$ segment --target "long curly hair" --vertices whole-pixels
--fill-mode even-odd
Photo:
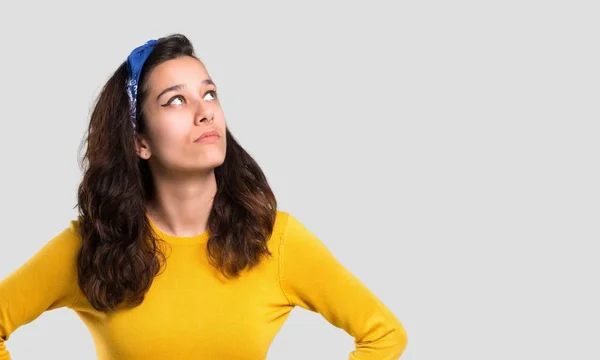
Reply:
[[[103,87],[96,101],[82,145],[84,150],[81,164],[84,174],[78,189],[77,204],[82,245],[77,257],[78,285],[93,307],[100,311],[114,310],[124,304],[131,307],[141,304],[156,275],[160,273],[165,256],[158,243],[160,239],[153,231],[146,214],[146,205],[154,195],[154,186],[147,162],[136,155],[133,125],[129,117],[129,102],[125,87],[127,76],[126,64],[124,61]],[[226,134],[226,155],[223,164],[215,169],[217,189],[207,223],[208,236],[207,251],[211,262],[227,277],[238,276],[242,270],[256,266],[263,256],[271,256],[266,244],[273,230],[277,208],[277,202],[264,174],[258,164],[238,143],[228,128]],[[174,34],[160,39],[142,69],[139,83],[137,132],[145,133],[145,121],[142,107],[147,95],[146,82],[152,69],[163,62],[183,56],[196,57],[193,46],[184,35]]]

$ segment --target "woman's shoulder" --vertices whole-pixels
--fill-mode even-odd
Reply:
[[[305,226],[305,224],[292,213],[287,211],[279,210],[277,212],[275,223],[273,230],[272,238],[274,245],[280,248],[290,243],[304,243],[315,237],[313,233]]]
[[[285,235],[285,234],[293,224],[297,223],[298,221],[293,214],[287,211],[283,210],[277,210],[276,217],[273,229],[273,236],[279,238]]]
[[[80,225],[79,219],[70,219],[67,223],[60,231],[47,240],[43,247],[42,247],[39,255],[45,255],[49,257],[62,259],[69,258],[73,258],[77,253],[81,247],[82,243],[82,238],[79,231]]]
[[[275,221],[274,230],[281,230],[286,225],[287,221],[291,215],[289,212],[282,210],[277,210],[276,213],[276,217]]]
[[[275,221],[273,225],[271,236],[269,240],[269,249],[277,251],[281,243],[281,240],[285,231],[286,226],[289,219],[291,215],[289,212],[281,210],[277,210],[276,213]]]
[[[57,238],[61,238],[63,242],[71,246],[76,247],[80,247],[82,242],[82,237],[80,231],[81,222],[80,218],[76,218],[68,221],[67,225],[63,229],[57,236]]]

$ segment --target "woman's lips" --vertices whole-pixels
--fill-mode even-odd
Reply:
[[[205,132],[193,142],[198,143],[213,143],[219,140],[220,139],[220,135],[218,131],[214,130],[210,130]]]

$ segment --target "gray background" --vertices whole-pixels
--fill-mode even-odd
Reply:
[[[104,82],[133,48],[149,39],[180,31],[189,36],[217,84],[230,128],[266,172],[283,210],[293,213],[324,241],[337,257],[393,310],[408,330],[410,344],[402,359],[599,359],[598,229],[599,203],[598,139],[599,101],[598,3],[594,1],[504,1],[290,2],[101,2],[3,2],[0,12],[0,159],[2,163],[0,277],[10,274],[75,217],[75,193],[81,175],[77,163],[78,149],[94,99]],[[68,309],[46,312],[34,322],[18,329],[7,344],[15,359],[94,359],[93,343],[83,323]],[[274,340],[268,359],[345,359],[354,346],[350,337],[315,314],[297,308]]]

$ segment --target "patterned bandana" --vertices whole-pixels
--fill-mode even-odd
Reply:
[[[139,79],[142,68],[148,57],[154,49],[158,41],[156,40],[149,40],[143,45],[137,47],[131,52],[127,59],[127,64],[128,78],[126,86],[126,90],[129,98],[130,110],[130,117],[135,132],[136,126],[136,116],[137,94]]]

